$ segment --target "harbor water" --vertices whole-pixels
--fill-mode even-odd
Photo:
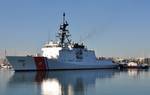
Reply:
[[[122,71],[118,70],[107,70],[103,69],[105,70],[82,70],[62,71],[58,71],[38,72],[17,72],[5,70],[0,70],[0,95],[150,95],[150,71],[148,70],[143,70],[131,69]]]

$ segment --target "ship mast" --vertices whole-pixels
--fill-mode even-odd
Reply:
[[[63,24],[60,25],[60,27],[59,32],[57,37],[60,39],[60,43],[59,43],[61,47],[63,47],[68,46],[71,42],[70,38],[69,40],[70,33],[69,35],[69,31],[70,30],[66,29],[68,25],[69,25],[65,19],[65,13],[63,13]]]

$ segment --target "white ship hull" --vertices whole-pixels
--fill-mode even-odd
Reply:
[[[116,64],[112,63],[112,61],[108,60],[101,60],[100,62],[100,60],[93,63],[83,62],[70,62],[64,63],[58,62],[55,60],[48,59],[44,57],[40,57],[24,56],[7,56],[7,60],[12,66],[15,71],[28,71],[33,70],[37,71],[42,70],[70,70],[87,69],[109,69],[116,68],[119,66]]]

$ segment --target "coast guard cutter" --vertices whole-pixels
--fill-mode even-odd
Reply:
[[[69,25],[65,19],[65,12],[63,15],[63,22],[60,26],[60,28],[57,36],[56,37],[60,40],[58,41],[51,41],[45,44],[41,51],[43,51],[42,56],[6,56],[8,63],[10,63],[15,71],[20,70],[24,71],[35,70],[65,70],[84,69],[103,69],[116,68],[119,66],[111,61],[113,60],[105,60],[107,59],[101,60],[97,60],[96,57],[95,53],[93,50],[89,50],[85,47],[83,43],[79,44],[80,43],[75,43],[70,40],[70,34],[68,29],[67,28],[68,24]]]

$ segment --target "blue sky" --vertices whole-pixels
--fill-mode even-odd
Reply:
[[[4,50],[6,49],[8,55],[15,55],[34,54],[39,52],[44,43],[49,39],[55,39],[55,35],[62,20],[62,13],[66,12],[67,19],[70,25],[69,28],[73,40],[78,42],[81,41],[85,43],[90,49],[95,49],[97,56],[106,56],[137,57],[150,57],[150,43],[149,45],[150,37],[150,0],[0,0],[0,56],[4,56]]]

